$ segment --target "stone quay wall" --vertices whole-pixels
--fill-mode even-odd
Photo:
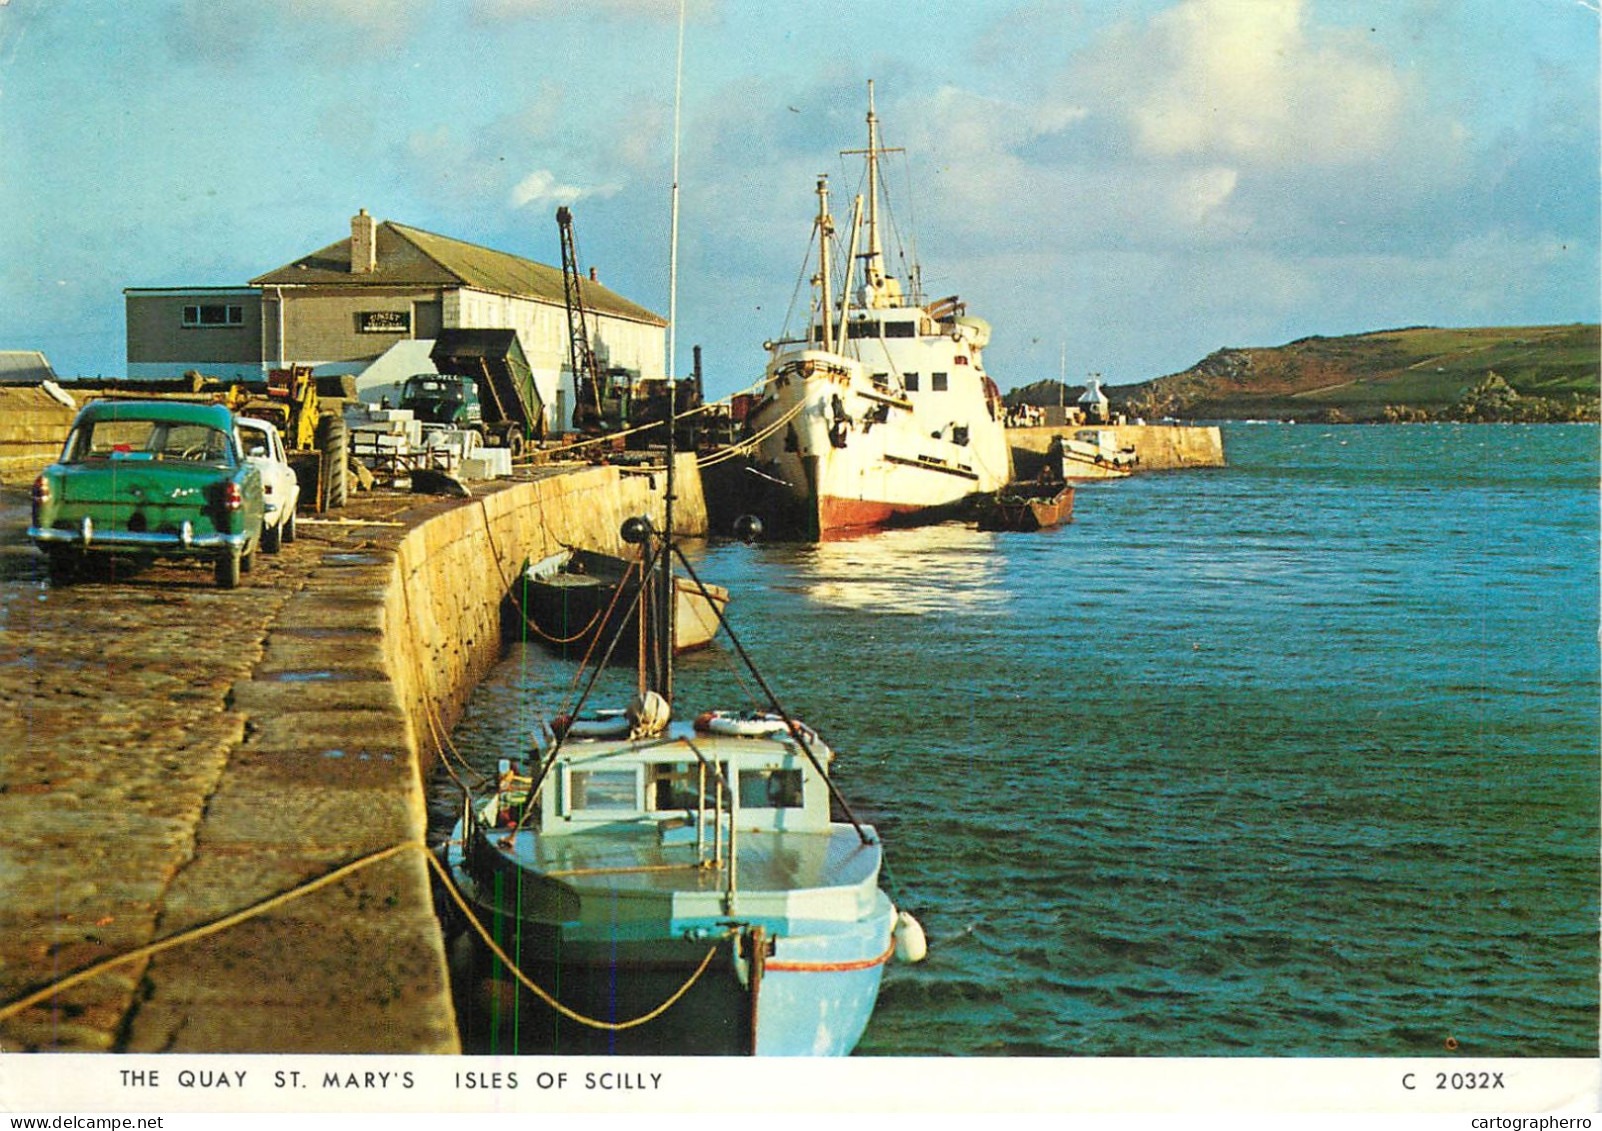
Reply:
[[[216,591],[201,566],[160,566],[125,580],[86,580],[32,601],[44,569],[26,546],[5,548],[14,599],[43,638],[11,641],[27,654],[16,705],[27,755],[1,774],[0,811],[13,814],[14,852],[0,851],[0,872],[14,880],[0,896],[0,1000],[12,1002],[102,958],[138,956],[0,1020],[0,1041],[12,1050],[210,1053],[454,1053],[460,1048],[427,857],[425,777],[472,689],[501,653],[501,600],[521,563],[570,544],[617,552],[624,518],[645,512],[660,520],[662,476],[611,467],[541,468],[535,478],[476,485],[471,499],[392,495],[359,496],[345,512],[304,524],[298,540],[259,561],[238,591]],[[704,530],[704,509],[691,455],[683,457],[676,526]],[[87,685],[118,701],[113,713],[134,720],[125,734],[104,735],[103,714],[62,693]],[[83,632],[116,634],[103,657],[74,644]]]

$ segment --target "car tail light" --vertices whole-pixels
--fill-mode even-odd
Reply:
[[[243,495],[237,482],[231,481],[225,484],[223,495],[223,505],[225,510],[234,511],[242,509],[244,502]]]
[[[52,490],[50,480],[44,475],[40,475],[34,482],[32,488],[32,506],[34,522],[36,526],[42,509],[52,502]]]

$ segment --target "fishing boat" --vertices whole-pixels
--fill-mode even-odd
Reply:
[[[990,340],[990,326],[955,296],[929,301],[921,293],[921,271],[914,265],[908,285],[888,272],[881,216],[880,161],[890,151],[881,147],[871,80],[868,85],[867,148],[858,152],[866,158],[866,199],[856,197],[837,300],[827,177],[817,180],[818,211],[813,226],[817,256],[815,300],[804,337],[770,342],[765,377],[746,413],[746,445],[751,451],[747,485],[754,488],[758,512],[783,533],[825,539],[835,532],[935,521],[954,515],[968,498],[999,489],[1011,476],[1000,391],[984,370],[981,353]]]
[[[881,886],[883,848],[875,828],[855,818],[830,775],[835,754],[820,735],[784,709],[725,621],[723,629],[765,697],[756,710],[707,710],[691,718],[675,717],[673,650],[664,638],[677,558],[691,583],[708,593],[676,545],[643,517],[625,523],[623,539],[641,547],[645,579],[633,596],[646,631],[637,692],[623,709],[589,710],[584,696],[542,730],[528,756],[503,760],[495,783],[465,798],[463,812],[440,856],[463,929],[452,949],[459,1008],[469,1026],[489,1031],[488,1052],[845,1056],[855,1047],[871,1017],[886,964],[897,953],[910,961],[923,957],[923,932],[911,916],[898,910]],[[672,473],[664,529],[672,531]]]
[[[1068,483],[1036,480],[1011,483],[994,495],[981,501],[977,521],[978,529],[988,531],[1018,531],[1029,532],[1052,528],[1071,521],[1074,502],[1074,487]]]
[[[1128,477],[1139,463],[1138,454],[1132,446],[1120,446],[1115,432],[1109,429],[1080,429],[1070,438],[1054,437],[1047,454],[1048,466],[1056,462],[1063,478],[1069,480],[1089,480]]]
[[[641,633],[638,595],[642,578],[642,562],[599,552],[569,547],[536,562],[526,563],[509,598],[536,634],[559,650],[589,651],[596,641],[617,639],[626,654],[636,653]],[[682,653],[708,647],[719,628],[721,611],[729,604],[729,591],[717,585],[698,586],[676,577],[674,591],[673,649]]]

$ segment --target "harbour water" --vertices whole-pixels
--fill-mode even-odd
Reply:
[[[1227,467],[1080,486],[1072,525],[1039,534],[983,533],[957,523],[817,545],[708,544],[692,554],[705,578],[731,588],[735,629],[790,710],[819,727],[840,751],[836,780],[886,840],[891,895],[925,924],[931,957],[920,966],[892,965],[859,1055],[1172,1056],[1592,1056],[1598,1047],[1598,429],[1590,426],[1227,426]],[[564,701],[576,667],[520,642],[476,697],[453,739],[468,761],[487,770]],[[680,712],[750,700],[722,649],[687,658],[679,667]],[[435,788],[440,826],[456,812],[451,789]]]

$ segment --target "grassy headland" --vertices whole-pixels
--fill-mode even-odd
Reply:
[[[1119,410],[1148,419],[1299,419],[1338,422],[1445,420],[1596,421],[1602,396],[1602,336],[1597,325],[1577,325],[1457,329],[1414,327],[1339,337],[1306,337],[1279,347],[1220,349],[1183,372],[1137,384],[1104,388]],[[1057,382],[1048,381],[1012,391],[1008,403],[1057,404]],[[1067,399],[1072,404],[1081,390],[1069,389]]]

